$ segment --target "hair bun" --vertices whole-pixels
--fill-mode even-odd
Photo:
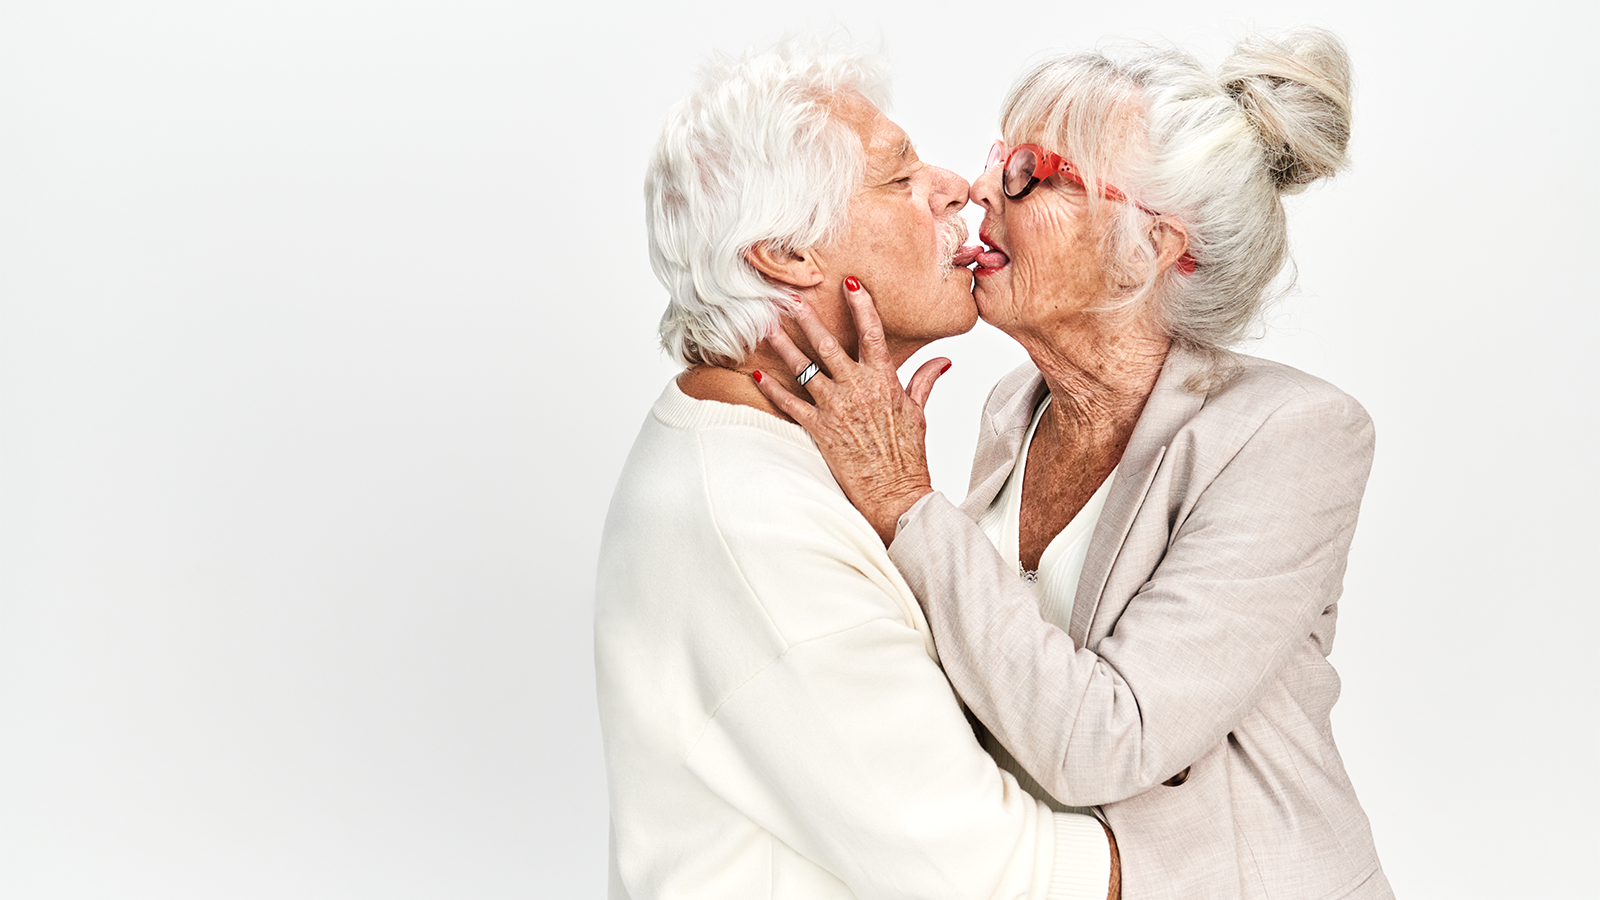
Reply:
[[[1252,35],[1240,43],[1222,67],[1219,80],[1259,130],[1264,142],[1266,163],[1280,191],[1293,194],[1315,180],[1333,175],[1346,164],[1351,115],[1351,68],[1347,51],[1335,34],[1319,28],[1304,28],[1273,38]]]

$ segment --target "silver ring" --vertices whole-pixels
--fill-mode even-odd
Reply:
[[[819,366],[813,362],[806,367],[797,377],[798,384],[803,387],[821,371]]]

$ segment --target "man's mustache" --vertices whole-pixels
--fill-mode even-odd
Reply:
[[[941,269],[947,271],[953,268],[953,259],[958,250],[964,245],[968,235],[968,226],[958,213],[952,213],[942,221],[940,227],[943,240],[941,250],[940,261]]]

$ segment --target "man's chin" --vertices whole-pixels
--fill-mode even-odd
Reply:
[[[912,336],[889,334],[888,337],[897,366],[902,365],[913,355],[925,347],[940,340],[965,334],[971,331],[979,320],[978,313],[974,305],[965,316],[950,316],[936,323],[926,322],[917,335]]]
[[[981,318],[977,307],[968,294],[959,312],[948,312],[946,317],[934,328],[929,329],[924,343],[930,343],[937,340],[969,333]]]
[[[965,318],[964,322],[959,329],[950,333],[947,337],[965,334],[971,331],[976,325],[980,317],[977,309],[974,304],[970,311],[970,315]]]
[[[976,285],[975,278],[969,270],[963,268],[959,270],[963,286],[962,292],[957,299],[961,306],[962,312],[957,323],[959,330],[951,331],[948,337],[966,333],[972,330],[979,319],[980,315],[974,291]]]

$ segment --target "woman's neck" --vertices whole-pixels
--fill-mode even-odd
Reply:
[[[1083,507],[1119,463],[1163,365],[1170,342],[1157,331],[1124,323],[1119,328],[1091,324],[1035,339],[1017,338],[1028,350],[1051,391],[1051,402],[1041,417],[1028,449],[1019,526],[1019,558],[1026,569],[1037,569],[1047,546]]]
[[[1170,340],[1148,322],[1085,316],[1073,325],[1052,334],[1022,341],[1045,380],[1054,399],[1040,424],[1040,431],[1047,431],[1047,441],[1060,448],[1124,445],[1157,380],[1170,348]]]

